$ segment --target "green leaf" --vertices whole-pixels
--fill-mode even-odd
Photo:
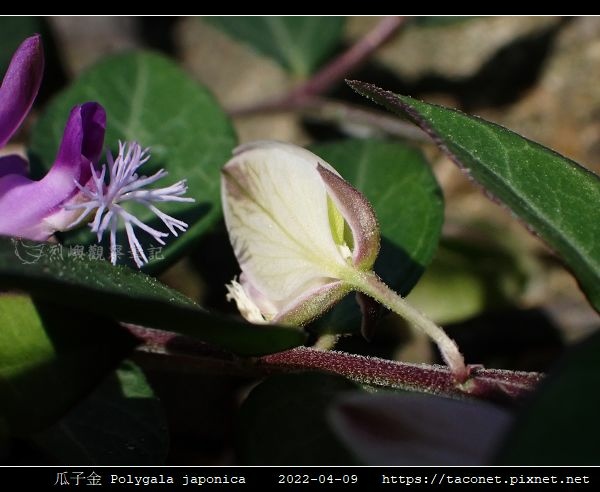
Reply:
[[[355,459],[344,449],[331,429],[327,419],[327,411],[336,396],[358,389],[357,385],[341,377],[314,373],[279,375],[269,378],[253,389],[241,408],[238,424],[238,456],[243,465],[346,465],[357,464]]]
[[[424,312],[434,321],[441,324],[455,323],[474,316],[486,310],[500,308],[513,303],[524,290],[530,273],[523,259],[514,251],[498,242],[458,239],[442,239],[437,254],[423,276],[407,298],[411,305]]]
[[[148,266],[154,271],[163,269],[185,253],[199,237],[221,217],[220,198],[220,168],[229,159],[237,138],[227,116],[208,91],[191,79],[176,65],[162,56],[149,53],[135,53],[117,56],[100,62],[85,73],[49,104],[33,131],[30,151],[33,161],[41,160],[44,172],[50,168],[54,160],[68,114],[73,106],[91,100],[101,103],[107,111],[107,130],[105,144],[116,154],[118,140],[139,142],[143,147],[151,147],[152,158],[140,171],[148,175],[164,167],[170,174],[156,186],[166,186],[186,178],[189,187],[187,195],[195,199],[194,203],[163,203],[158,207],[165,212],[188,223],[190,229],[176,238],[170,237]],[[95,237],[85,227],[66,235],[65,244],[89,244],[95,242]],[[133,209],[139,219],[160,230],[167,229],[151,211],[142,207]],[[139,238],[146,250],[151,246],[151,238],[142,231]],[[120,244],[127,244],[122,227],[120,231]]]
[[[116,267],[105,261],[81,260],[65,252],[61,255],[55,252],[58,246],[47,243],[36,243],[0,237],[0,288],[18,288],[33,294],[42,299],[112,317],[118,320],[166,330],[194,337],[202,341],[218,345],[241,355],[257,355],[279,351],[301,345],[306,337],[300,330],[269,325],[253,325],[210,313],[180,293],[162,284],[152,277],[121,266]]]
[[[312,146],[311,150],[328,162],[347,180],[367,197],[375,210],[380,226],[382,237],[381,249],[374,269],[384,281],[405,296],[416,283],[436,251],[443,221],[443,197],[434,175],[421,152],[404,144],[377,140],[345,140],[337,142]],[[360,318],[359,308],[351,295],[319,322],[338,331],[352,331],[357,329]]]
[[[600,460],[600,426],[598,422],[598,410],[600,403],[598,392],[600,385],[600,334],[597,333],[582,343],[570,350],[548,376],[527,406],[518,416],[514,427],[508,436],[496,464],[508,465],[597,465]]]
[[[349,83],[355,90],[381,104],[390,110],[408,117],[426,131],[435,141],[466,173],[507,206],[554,249],[573,272],[594,307],[600,311],[600,180],[597,175],[574,162],[542,146],[493,123],[446,108],[421,102],[409,97],[397,95],[367,83],[354,81]]]
[[[26,38],[33,35],[41,30],[41,19],[37,17],[19,16],[12,17],[0,16],[0,80],[3,76],[16,49]]]
[[[56,464],[116,465],[159,465],[164,463],[168,450],[168,439],[166,419],[159,401],[155,396],[142,371],[132,361],[125,361],[118,370],[112,373],[94,392],[81,402],[56,424],[45,431],[35,436],[35,443],[49,454]]]
[[[345,21],[344,17],[311,17],[295,16],[291,17],[271,16],[239,17],[230,16],[226,17],[208,17],[204,19],[235,38],[251,46],[257,51],[272,58],[298,77],[307,77],[324,61],[330,56],[342,38]]]
[[[137,343],[125,330],[105,318],[93,317],[77,309],[60,308],[50,303],[32,299],[26,295],[5,293],[0,296],[0,421],[4,420],[9,431],[14,435],[26,435],[44,428],[56,421],[73,405],[87,394]]]

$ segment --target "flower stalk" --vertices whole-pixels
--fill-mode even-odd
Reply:
[[[456,344],[442,329],[383,282],[374,271],[352,273],[347,281],[353,288],[371,297],[428,335],[437,345],[445,362],[449,366],[457,381],[462,382],[466,381],[469,375],[469,369],[465,364],[464,359]]]

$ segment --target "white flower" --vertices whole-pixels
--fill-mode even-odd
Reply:
[[[235,300],[241,313],[251,322],[275,322],[295,325],[304,324],[320,314],[352,290],[345,279],[359,270],[370,270],[379,250],[379,231],[373,210],[364,196],[345,181],[331,166],[309,151],[292,145],[275,142],[257,142],[236,148],[233,158],[224,166],[222,173],[222,197],[225,220],[231,241],[242,270],[239,283],[234,280],[228,287],[228,300]]]
[[[159,231],[147,225],[121,206],[126,202],[134,202],[146,207],[159,217],[173,235],[178,237],[178,232],[186,232],[188,224],[172,217],[159,210],[153,203],[170,202],[193,202],[194,198],[182,197],[187,191],[186,181],[182,180],[166,188],[143,189],[168,175],[164,168],[149,176],[141,176],[137,174],[138,169],[150,159],[149,149],[143,149],[137,142],[125,143],[119,142],[119,152],[115,160],[110,152],[107,152],[108,174],[108,184],[105,184],[107,166],[103,165],[99,174],[91,163],[92,179],[85,185],[75,183],[83,195],[76,203],[65,206],[66,210],[84,209],[81,215],[67,228],[72,228],[79,225],[94,211],[94,218],[90,225],[92,232],[96,233],[98,242],[102,240],[104,233],[109,230],[111,262],[116,265],[117,257],[116,235],[120,220],[123,222],[134,261],[139,268],[148,261],[134,230],[135,225],[150,235],[161,245],[165,244],[164,239],[169,233]]]
[[[235,301],[242,315],[251,322],[300,326],[320,315],[351,291],[357,291],[374,299],[424,331],[435,341],[458,382],[465,382],[470,373],[455,343],[435,324],[382,282],[372,270],[379,248],[380,236],[376,217],[367,199],[347,182],[328,164],[314,154],[297,146],[275,142],[257,142],[236,148],[233,158],[222,169],[222,197],[225,220],[231,242],[242,271],[239,279],[228,285],[227,299]]]

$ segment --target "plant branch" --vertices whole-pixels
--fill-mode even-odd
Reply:
[[[287,110],[295,110],[309,120],[320,122],[335,123],[348,133],[363,136],[367,133],[380,133],[423,143],[431,144],[431,140],[416,126],[397,117],[389,115],[381,111],[366,108],[348,103],[320,97],[315,97]]]
[[[266,101],[246,107],[234,109],[229,112],[233,116],[242,116],[262,112],[285,111],[301,108],[305,104],[310,103],[314,97],[322,94],[355,70],[362,64],[382,45],[395,34],[400,27],[406,22],[406,18],[399,16],[383,17],[375,27],[343,53],[334,59],[305,82],[294,88],[281,98]]]
[[[406,22],[406,18],[401,16],[385,17],[376,24],[374,28],[338,57],[333,60],[304,83],[291,91],[288,97],[292,99],[302,99],[303,97],[319,95],[324,93],[359,67],[381,46],[396,33],[401,26]]]
[[[258,358],[257,364],[268,372],[300,370],[319,370],[344,376],[359,383],[364,384],[425,392],[449,396],[473,396],[490,400],[502,400],[519,398],[531,392],[542,379],[542,374],[471,367],[469,380],[459,385],[451,371],[447,366],[406,363],[356,355],[337,351],[321,351],[302,347]]]
[[[139,350],[155,359],[163,367],[170,364],[188,370],[195,369],[217,373],[251,377],[262,377],[270,374],[316,370],[339,375],[363,384],[425,392],[448,396],[470,396],[487,400],[512,401],[524,396],[533,390],[542,378],[541,374],[471,367],[469,379],[464,383],[458,385],[452,372],[445,366],[405,363],[335,351],[324,351],[304,347],[251,359],[242,358],[191,338],[164,331],[145,328],[133,325],[124,326],[144,343]]]

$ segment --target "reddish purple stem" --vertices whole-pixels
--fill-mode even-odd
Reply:
[[[274,369],[301,370],[319,370],[344,376],[360,383],[381,386],[420,391],[449,396],[473,396],[489,400],[503,400],[519,398],[531,392],[544,376],[538,373],[517,372],[505,370],[487,369],[472,365],[469,379],[464,384],[458,384],[447,366],[402,363],[373,357],[367,357],[335,351],[320,351],[303,347],[258,358],[258,365],[268,372]]]
[[[303,84],[292,90],[288,97],[290,99],[299,99],[322,94],[359,67],[381,46],[405,23],[406,18],[401,16],[384,17],[376,26],[344,53],[332,61]]]
[[[283,111],[293,109],[300,109],[306,105],[316,101],[316,97],[324,93],[338,82],[354,71],[361,65],[382,45],[395,34],[400,27],[405,23],[406,18],[400,16],[384,17],[376,26],[341,55],[334,59],[305,82],[294,88],[287,94],[281,98],[267,101],[250,106],[231,110],[230,114],[237,116],[269,111]]]
[[[286,372],[321,371],[346,377],[362,384],[412,390],[448,396],[470,396],[488,400],[510,401],[524,396],[531,392],[543,378],[543,374],[491,369],[484,369],[477,366],[470,366],[470,378],[463,384],[458,384],[447,367],[437,365],[411,364],[371,357],[367,357],[336,351],[324,351],[303,347],[252,359],[241,359],[229,353],[193,339],[168,332],[131,325],[126,325],[131,332],[144,342],[142,349],[147,352],[164,355],[179,356],[179,361],[187,361],[192,365],[196,362],[203,362],[197,365],[202,368],[213,366],[223,371],[229,370],[235,373],[257,376]]]

